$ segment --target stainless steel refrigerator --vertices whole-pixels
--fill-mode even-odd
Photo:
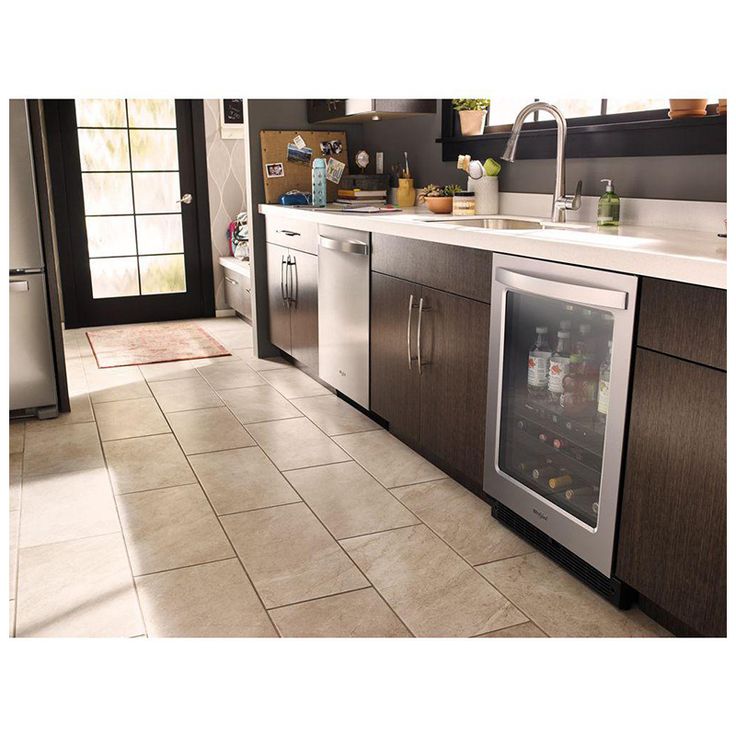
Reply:
[[[40,419],[58,415],[58,400],[45,258],[43,246],[27,103],[23,100],[10,100],[9,121],[10,144],[9,159],[10,221],[10,239],[9,260],[10,272],[9,299],[10,405],[11,415],[37,415]]]

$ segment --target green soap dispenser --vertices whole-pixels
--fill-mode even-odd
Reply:
[[[620,214],[620,197],[614,192],[613,183],[611,179],[601,179],[601,181],[606,183],[605,193],[600,198],[598,203],[597,218],[597,226],[618,226]]]

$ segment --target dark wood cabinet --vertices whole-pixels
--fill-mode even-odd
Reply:
[[[309,367],[318,370],[318,256],[267,243],[267,262],[270,342]]]
[[[416,447],[432,460],[476,490],[482,488],[490,308],[487,304],[375,272],[372,276],[371,337],[371,409],[388,422],[392,433]],[[421,345],[417,341],[421,305]],[[423,364],[419,372],[419,357]]]
[[[345,123],[369,121],[377,114],[381,119],[400,118],[423,114],[434,114],[436,110],[436,99],[408,99],[402,98],[380,99],[352,99],[313,99],[307,100],[307,118],[310,123],[329,121]]]
[[[307,253],[296,251],[290,249],[289,254],[288,276],[291,313],[290,317],[291,335],[291,355],[298,361],[318,371],[318,257]]]
[[[346,112],[346,99],[307,99],[307,118],[309,123],[313,123],[325,121],[345,116]]]
[[[421,358],[423,363],[420,384],[421,407],[420,434],[421,445],[432,456],[440,458],[458,471],[463,476],[482,486],[484,458],[490,310],[490,305],[423,286],[422,291],[423,307],[427,310],[422,312]]]
[[[625,476],[622,498],[616,575],[635,589],[646,599],[684,625],[682,630],[709,636],[724,636],[726,632],[726,373],[648,350],[639,348],[636,354]]]
[[[371,279],[370,376],[370,398],[371,410],[389,422],[392,433],[411,444],[419,443],[419,377],[416,364],[416,311],[421,293],[421,287],[406,281],[374,272]]]

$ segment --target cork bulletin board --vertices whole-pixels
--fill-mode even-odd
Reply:
[[[262,171],[266,203],[278,203],[280,196],[290,190],[311,191],[311,164],[315,157],[326,157],[321,150],[320,144],[324,141],[339,141],[342,145],[341,152],[332,156],[346,165],[343,177],[348,171],[348,155],[345,131],[288,131],[260,130],[260,137],[262,160]],[[288,159],[288,146],[293,143],[296,136],[300,136],[306,145],[312,152],[308,162],[300,163]],[[338,184],[327,181],[327,200],[332,203],[337,197]],[[272,166],[275,164],[282,164],[282,168]],[[267,175],[283,173],[283,176]]]

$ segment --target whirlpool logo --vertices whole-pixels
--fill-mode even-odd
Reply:
[[[548,520],[548,516],[543,513],[535,508],[533,508],[533,513],[543,520],[546,521]]]

